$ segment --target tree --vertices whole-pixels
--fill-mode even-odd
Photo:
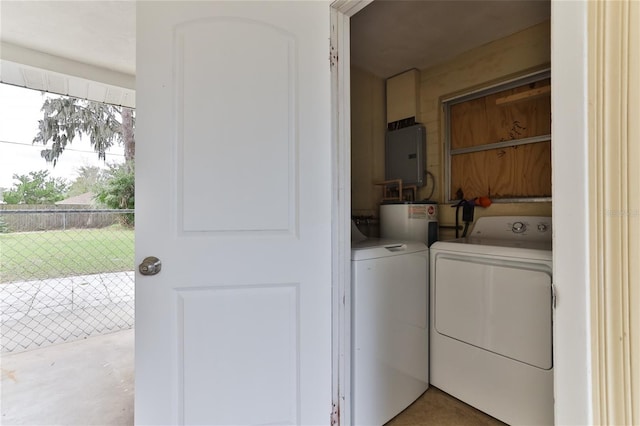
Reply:
[[[52,146],[41,151],[41,156],[48,162],[53,162],[54,166],[60,156],[76,136],[88,135],[93,149],[97,152],[100,159],[106,160],[106,151],[116,143],[124,145],[126,163],[133,162],[135,155],[135,145],[134,132],[135,120],[133,111],[128,108],[69,97],[46,98],[41,110],[44,114],[44,118],[38,122],[39,130],[32,142],[45,145],[51,140]]]
[[[45,170],[31,172],[27,175],[20,175],[14,174],[13,179],[19,181],[14,184],[13,188],[3,193],[4,201],[8,204],[52,204],[65,198],[65,194],[69,185],[63,178],[54,178],[49,176],[49,172]]]
[[[110,165],[105,178],[96,188],[96,200],[110,208],[117,209],[134,209],[135,205],[135,173],[133,163],[125,163],[118,165]],[[124,224],[129,225],[134,225],[134,214],[126,214],[124,217]]]
[[[77,169],[78,173],[78,177],[72,182],[67,193],[67,197],[72,197],[87,193],[88,192],[95,192],[97,187],[105,180],[105,172],[97,166],[83,166]]]

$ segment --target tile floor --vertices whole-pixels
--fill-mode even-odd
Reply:
[[[506,424],[460,401],[436,388],[431,386],[419,399],[401,413],[385,425],[388,426],[493,426],[504,425]]]

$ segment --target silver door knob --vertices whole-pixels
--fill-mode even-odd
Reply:
[[[161,261],[156,257],[151,256],[144,259],[139,266],[139,270],[142,275],[155,275],[160,272],[161,268]]]

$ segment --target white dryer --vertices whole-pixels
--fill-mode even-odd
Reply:
[[[359,426],[381,426],[402,411],[427,390],[429,381],[428,374],[428,248],[424,243],[392,240],[366,239],[352,245],[352,424]]]
[[[545,217],[486,217],[478,219],[469,237],[455,240],[437,242],[431,246],[430,275],[431,309],[430,344],[430,383],[461,400],[509,424],[552,425],[554,421],[552,326],[553,308],[551,218]]]

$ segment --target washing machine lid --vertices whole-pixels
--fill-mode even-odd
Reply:
[[[428,247],[423,243],[415,241],[410,241],[391,239],[377,239],[371,238],[360,242],[352,244],[352,254],[351,259],[354,261],[365,260],[402,255],[424,251],[428,251]]]

